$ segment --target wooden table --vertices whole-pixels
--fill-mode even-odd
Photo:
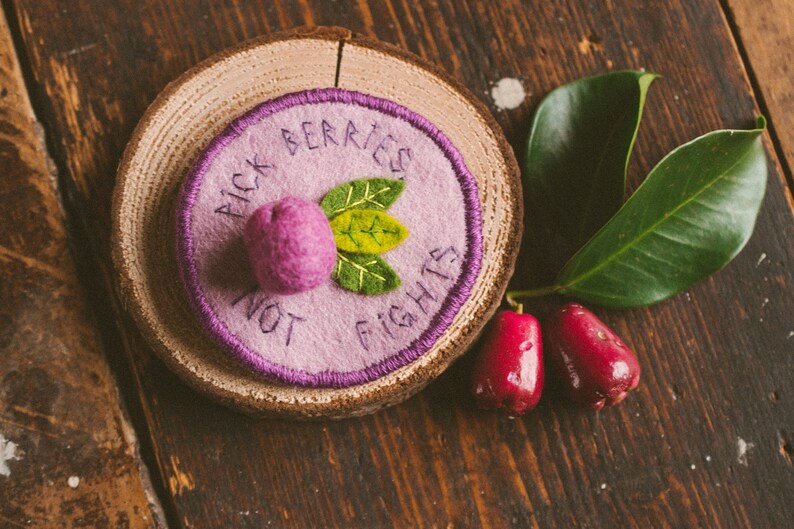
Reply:
[[[794,3],[790,0],[701,0],[581,2],[371,1],[170,1],[140,0],[52,2],[9,0],[2,3],[7,23],[0,23],[0,191],[4,204],[0,225],[0,527],[194,528],[357,527],[471,528],[478,527],[663,527],[784,528],[794,524],[794,231],[792,199],[794,147]],[[597,311],[637,352],[644,369],[640,389],[620,406],[596,414],[576,410],[550,390],[537,410],[521,420],[475,410],[465,388],[470,354],[414,399],[372,416],[339,422],[300,423],[256,420],[228,411],[189,390],[155,358],[124,311],[115,291],[109,253],[109,210],[116,166],[137,119],[164,85],[203,58],[247,38],[301,25],[338,25],[400,45],[443,67],[488,103],[520,158],[534,106],[553,87],[586,75],[627,68],[660,72],[664,77],[652,85],[628,178],[631,190],[668,150],[710,129],[750,127],[759,111],[770,119],[765,141],[770,170],[767,194],[755,234],[740,256],[724,270],[671,300],[651,307],[626,311]],[[489,95],[492,84],[503,77],[520,78],[529,96],[518,109],[498,111]],[[523,258],[515,283],[540,282],[553,272],[552,260],[539,253]],[[530,308],[541,315],[559,304],[560,299],[543,299]],[[536,237],[526,247],[541,248]]]

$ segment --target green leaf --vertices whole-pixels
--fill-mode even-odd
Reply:
[[[333,218],[330,223],[338,249],[347,252],[361,254],[379,254],[388,251],[401,243],[407,236],[409,232],[400,222],[387,214],[373,210],[350,210]]]
[[[766,123],[761,116],[755,130],[726,130],[711,132],[673,150],[654,168],[640,187],[618,212],[564,267],[557,280],[559,291],[592,302],[614,307],[627,307],[651,304],[675,294],[723,267],[737,255],[751,235],[764,194],[767,174],[766,160],[760,138]]]
[[[619,209],[624,199],[626,167],[636,136],[648,88],[657,74],[631,71],[621,71],[579,80],[560,87],[548,94],[540,103],[534,117],[528,142],[523,174],[526,203],[552,230],[559,233],[577,248],[586,241]]]
[[[380,257],[376,255],[352,254],[340,250],[337,254],[337,262],[331,275],[341,287],[359,294],[372,295],[388,292],[400,286],[401,282],[399,277],[393,269]]]
[[[328,217],[332,218],[349,210],[356,209],[386,210],[393,204],[402,192],[405,186],[405,182],[401,180],[380,178],[351,180],[330,190],[321,201],[320,205]]]

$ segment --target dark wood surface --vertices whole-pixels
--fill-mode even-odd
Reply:
[[[475,410],[465,388],[470,354],[417,397],[373,416],[339,422],[301,423],[255,420],[227,411],[190,391],[153,356],[117,300],[109,256],[109,207],[116,166],[127,139],[147,105],[169,81],[204,57],[246,38],[304,24],[340,25],[399,45],[437,63],[489,103],[520,159],[533,107],[548,90],[581,76],[625,68],[643,68],[665,75],[652,88],[629,171],[631,190],[670,148],[715,128],[749,127],[760,110],[748,77],[741,44],[718,1],[594,2],[373,2],[121,1],[44,2],[17,0],[3,3],[17,39],[35,109],[47,132],[49,151],[60,171],[60,182],[85,290],[94,309],[107,356],[122,386],[171,526],[188,528],[265,527],[671,527],[776,528],[789,526],[794,515],[794,337],[792,276],[794,253],[791,192],[768,136],[770,182],[756,233],[742,254],[724,270],[673,299],[649,308],[622,311],[596,310],[637,352],[644,370],[639,390],[616,408],[593,414],[572,408],[551,387],[535,412],[519,420]],[[543,283],[555,270],[546,237],[530,230],[515,286]],[[502,77],[520,77],[529,95],[519,109],[498,112],[488,95],[491,85]],[[561,300],[544,298],[530,306],[541,317]],[[784,109],[763,106],[775,122]]]
[[[146,473],[142,473],[135,435],[120,405],[117,388],[103,353],[100,340],[70,254],[63,210],[39,127],[35,121],[6,22],[0,12],[0,193],[3,203],[0,231],[0,528],[31,527],[79,527],[149,529],[163,521]]]
[[[794,184],[791,168],[794,163],[794,19],[794,3],[790,0],[726,0],[726,4],[729,21],[741,42],[741,51],[757,97],[771,119],[770,124],[777,154],[781,158],[790,186]]]

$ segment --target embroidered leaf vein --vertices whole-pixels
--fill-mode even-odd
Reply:
[[[395,202],[402,192],[405,186],[405,182],[401,180],[384,178],[370,178],[353,180],[340,185],[330,190],[321,201],[320,205],[328,217],[332,218],[351,210],[372,210],[385,211]]]
[[[339,251],[337,255],[337,261],[331,277],[343,288],[356,293],[368,295],[375,295],[390,291],[400,286],[401,282],[399,277],[393,269],[378,255],[355,254]]]

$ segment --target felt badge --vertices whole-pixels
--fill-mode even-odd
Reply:
[[[368,383],[408,365],[430,350],[449,327],[474,288],[483,260],[483,232],[477,181],[450,140],[428,120],[393,101],[337,88],[290,93],[264,102],[232,121],[201,153],[186,177],[177,206],[177,256],[185,291],[205,331],[226,351],[255,373],[291,386],[340,388]]]

